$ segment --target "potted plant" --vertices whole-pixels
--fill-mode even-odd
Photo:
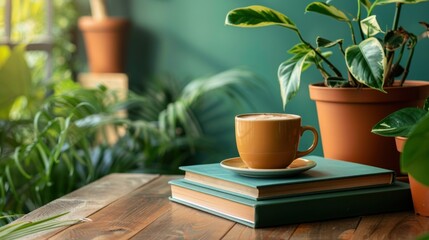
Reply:
[[[427,173],[429,170],[429,161],[426,160],[429,153],[429,149],[426,145],[429,141],[429,99],[428,97],[423,108],[403,108],[389,115],[376,124],[373,128],[372,132],[381,136],[388,137],[395,137],[397,149],[401,153],[401,170],[408,173],[415,212],[420,215],[429,216],[429,176]]]
[[[86,49],[90,72],[99,73],[119,73],[124,72],[124,59],[126,35],[129,25],[129,21],[126,19],[118,17],[112,17],[108,16],[106,8],[105,0],[90,0],[91,12],[92,16],[84,16],[79,18],[78,25],[83,34]]]
[[[277,25],[295,31],[300,41],[288,51],[293,56],[279,65],[278,72],[283,107],[295,95],[299,89],[301,78],[301,73],[313,64],[320,72],[324,83],[310,85],[310,98],[316,102],[322,142],[325,157],[363,163],[393,169],[399,173],[399,155],[396,151],[393,141],[370,133],[373,125],[385,116],[398,109],[408,106],[422,106],[425,97],[429,95],[429,83],[424,81],[406,81],[417,42],[422,38],[428,37],[427,24],[421,21],[425,28],[424,33],[418,36],[399,26],[401,8],[407,4],[424,2],[427,0],[377,0],[373,2],[366,0],[358,0],[353,18],[330,3],[313,2],[306,6],[305,12],[311,12],[321,14],[347,24],[351,33],[351,45],[345,46],[344,39],[329,40],[318,36],[314,45],[305,39],[297,26],[289,17],[273,9],[263,6],[250,6],[231,10],[227,15],[225,21],[227,25],[242,27],[261,27]],[[374,10],[388,3],[396,3],[396,8],[393,25],[390,30],[383,32],[379,26]],[[335,53],[343,55],[346,67],[343,72],[329,59],[333,52],[325,49],[338,47]],[[362,14],[366,8],[366,17]],[[394,81],[397,76],[400,80]]]

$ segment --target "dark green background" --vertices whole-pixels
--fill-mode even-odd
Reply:
[[[128,48],[127,67],[132,89],[138,89],[144,86],[144,81],[159,73],[169,73],[180,79],[190,79],[217,73],[231,68],[244,67],[256,73],[263,81],[263,89],[246,89],[249,99],[256,107],[252,110],[236,107],[230,111],[226,125],[202,117],[208,126],[207,133],[216,138],[219,149],[218,159],[236,156],[233,128],[235,114],[248,111],[263,112],[283,112],[277,77],[277,68],[280,63],[290,57],[286,51],[297,43],[298,39],[295,33],[287,29],[279,27],[255,28],[248,29],[231,27],[224,24],[226,14],[230,9],[252,5],[264,5],[275,9],[289,16],[299,28],[307,41],[314,43],[317,35],[331,40],[341,38],[350,43],[350,34],[347,25],[313,13],[304,13],[305,6],[312,1],[292,0],[262,0],[258,1],[238,0],[140,0],[118,1],[108,0],[110,14],[128,17],[132,23]],[[302,115],[304,125],[318,126],[315,104],[308,97],[308,84],[322,81],[321,75],[312,68],[302,75],[301,89],[296,97],[287,107],[285,112]],[[418,5],[408,5],[403,7],[400,25],[414,33],[420,33],[424,30],[418,21],[429,21],[429,3],[425,3]],[[418,44],[409,79],[427,79],[429,64],[427,57],[429,50],[429,41],[426,39]],[[394,4],[376,7],[375,13],[382,29],[387,29],[393,21]],[[356,1],[343,1],[337,0],[331,2],[341,9],[355,14]],[[332,59],[344,70],[344,62],[335,48],[336,56]],[[310,134],[305,134],[300,148],[308,147],[311,138]],[[321,143],[313,154],[322,155]]]

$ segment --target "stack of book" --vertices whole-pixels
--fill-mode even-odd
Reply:
[[[222,167],[219,163],[184,166],[179,168],[185,172],[184,178],[169,181],[172,193],[169,200],[256,228],[324,220],[388,212],[410,210],[412,206],[411,196],[408,184],[395,181],[394,171],[345,161],[327,159],[317,156],[308,156],[304,158],[316,162],[316,167],[297,175],[280,178],[252,178],[240,175]]]

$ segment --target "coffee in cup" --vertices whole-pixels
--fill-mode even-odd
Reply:
[[[293,114],[269,113],[254,113],[252,114],[243,114],[235,116],[235,133],[237,148],[241,159],[249,168],[258,169],[278,169],[285,168],[295,159],[308,154],[314,150],[318,143],[318,132],[314,127],[308,126],[301,126],[301,117]],[[306,151],[299,151],[298,149],[300,138],[306,130],[312,131],[314,139],[311,145]]]

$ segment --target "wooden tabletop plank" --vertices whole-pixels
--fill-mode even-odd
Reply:
[[[236,224],[233,222],[186,206],[181,205],[177,203],[170,202],[167,204],[171,207],[169,211],[140,232],[131,239],[143,239],[147,240],[154,239],[152,240],[165,239],[220,239]]]
[[[347,218],[328,221],[317,222],[307,223],[300,224],[296,229],[291,238],[292,239],[350,239],[352,236],[359,223],[360,219],[358,216],[354,218]]]
[[[139,188],[89,216],[92,221],[88,223],[72,226],[50,238],[51,239],[116,239],[129,239],[155,220],[170,210],[171,206],[168,203],[168,197],[170,193],[169,189],[168,180],[178,178],[178,176],[163,176]]]
[[[221,239],[226,240],[237,240],[260,239],[290,239],[290,238],[298,225],[289,225],[277,227],[269,228],[254,229],[240,224],[237,224]]]
[[[60,220],[71,219],[81,219],[88,216],[125,195],[133,191],[137,188],[159,177],[159,175],[126,174],[111,174],[85,186],[50,203],[25,215],[16,221],[32,221],[63,213],[68,212],[68,214],[60,218]],[[60,231],[65,228],[57,229],[36,234],[27,237],[27,239],[45,239]]]
[[[429,232],[429,218],[423,217],[417,215],[412,212],[400,212],[394,213],[366,216],[362,217],[362,219],[353,236],[353,239],[405,239],[416,239],[416,237]]]

